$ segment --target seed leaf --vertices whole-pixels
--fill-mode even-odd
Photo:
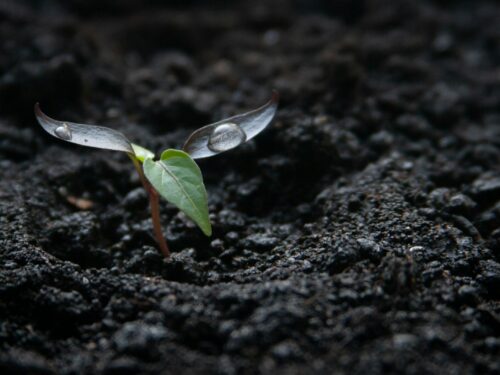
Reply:
[[[55,137],[68,142],[84,146],[125,152],[133,155],[133,152],[130,141],[121,133],[113,129],[100,126],[61,121],[51,118],[42,112],[38,103],[35,104],[35,114],[38,121],[45,131]]]
[[[210,157],[231,149],[253,138],[267,127],[274,117],[278,106],[279,96],[277,92],[273,91],[272,98],[264,105],[254,110],[222,120],[202,127],[193,132],[189,137],[183,146],[183,150],[189,154],[194,159]]]
[[[182,211],[199,226],[205,235],[210,236],[212,232],[208,211],[207,194],[203,182],[203,178],[200,170],[198,166],[188,154],[180,150],[168,149],[161,154],[160,160],[155,161],[150,158],[145,159],[143,166],[145,175],[152,185],[160,194],[163,197]]]
[[[134,154],[135,158],[142,162],[146,159],[153,159],[155,155],[153,152],[141,146],[132,143],[131,145],[134,152]]]

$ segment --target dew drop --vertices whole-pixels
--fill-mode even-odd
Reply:
[[[64,140],[71,140],[72,136],[72,135],[71,131],[69,127],[66,123],[61,123],[63,124],[59,126],[54,130],[54,134],[58,137]]]
[[[211,151],[216,152],[221,152],[229,150],[241,144],[246,141],[246,135],[244,131],[236,124],[232,123],[226,123],[217,126],[212,132],[209,137],[208,142],[208,147]]]

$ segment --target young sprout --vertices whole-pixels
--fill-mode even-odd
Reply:
[[[164,256],[169,258],[170,252],[161,228],[159,208],[159,199],[160,195],[179,209],[198,225],[205,235],[210,236],[212,231],[208,210],[208,199],[201,172],[194,159],[210,157],[232,149],[253,138],[268,126],[276,113],[278,102],[278,93],[274,90],[271,100],[263,106],[249,112],[225,119],[198,129],[189,136],[182,150],[166,149],[157,161],[153,152],[130,142],[124,134],[106,127],[55,120],[44,114],[41,110],[39,104],[35,104],[35,114],[38,121],[45,131],[59,139],[72,143],[89,147],[125,152],[131,159],[149,196],[151,214],[154,234],[159,247]]]

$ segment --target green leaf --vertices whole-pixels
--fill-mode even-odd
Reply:
[[[212,232],[208,211],[207,194],[203,182],[203,178],[200,170],[198,166],[188,154],[179,150],[169,149],[163,152],[159,161],[155,161],[149,158],[144,161],[143,167],[145,175],[152,185],[160,194],[163,197],[182,211],[199,226],[206,236],[210,236]]]
[[[132,143],[131,145],[134,152],[135,156],[139,161],[144,162],[144,160],[149,159],[153,159],[155,155],[154,154],[154,153],[147,149],[141,146]]]

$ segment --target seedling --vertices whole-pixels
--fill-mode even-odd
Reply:
[[[55,120],[44,114],[41,110],[39,104],[35,104],[35,114],[38,121],[45,131],[59,139],[72,143],[89,147],[125,152],[131,159],[143,185],[149,196],[151,214],[154,234],[159,247],[165,258],[171,255],[161,227],[159,208],[159,195],[174,205],[196,223],[205,235],[211,236],[212,230],[209,218],[207,195],[200,169],[194,159],[207,158],[232,149],[253,138],[267,127],[275,115],[278,104],[278,93],[274,91],[271,100],[263,106],[249,112],[231,117],[199,128],[190,135],[184,145],[182,150],[168,149],[162,152],[158,161],[152,151],[130,142],[124,134],[106,127]]]

